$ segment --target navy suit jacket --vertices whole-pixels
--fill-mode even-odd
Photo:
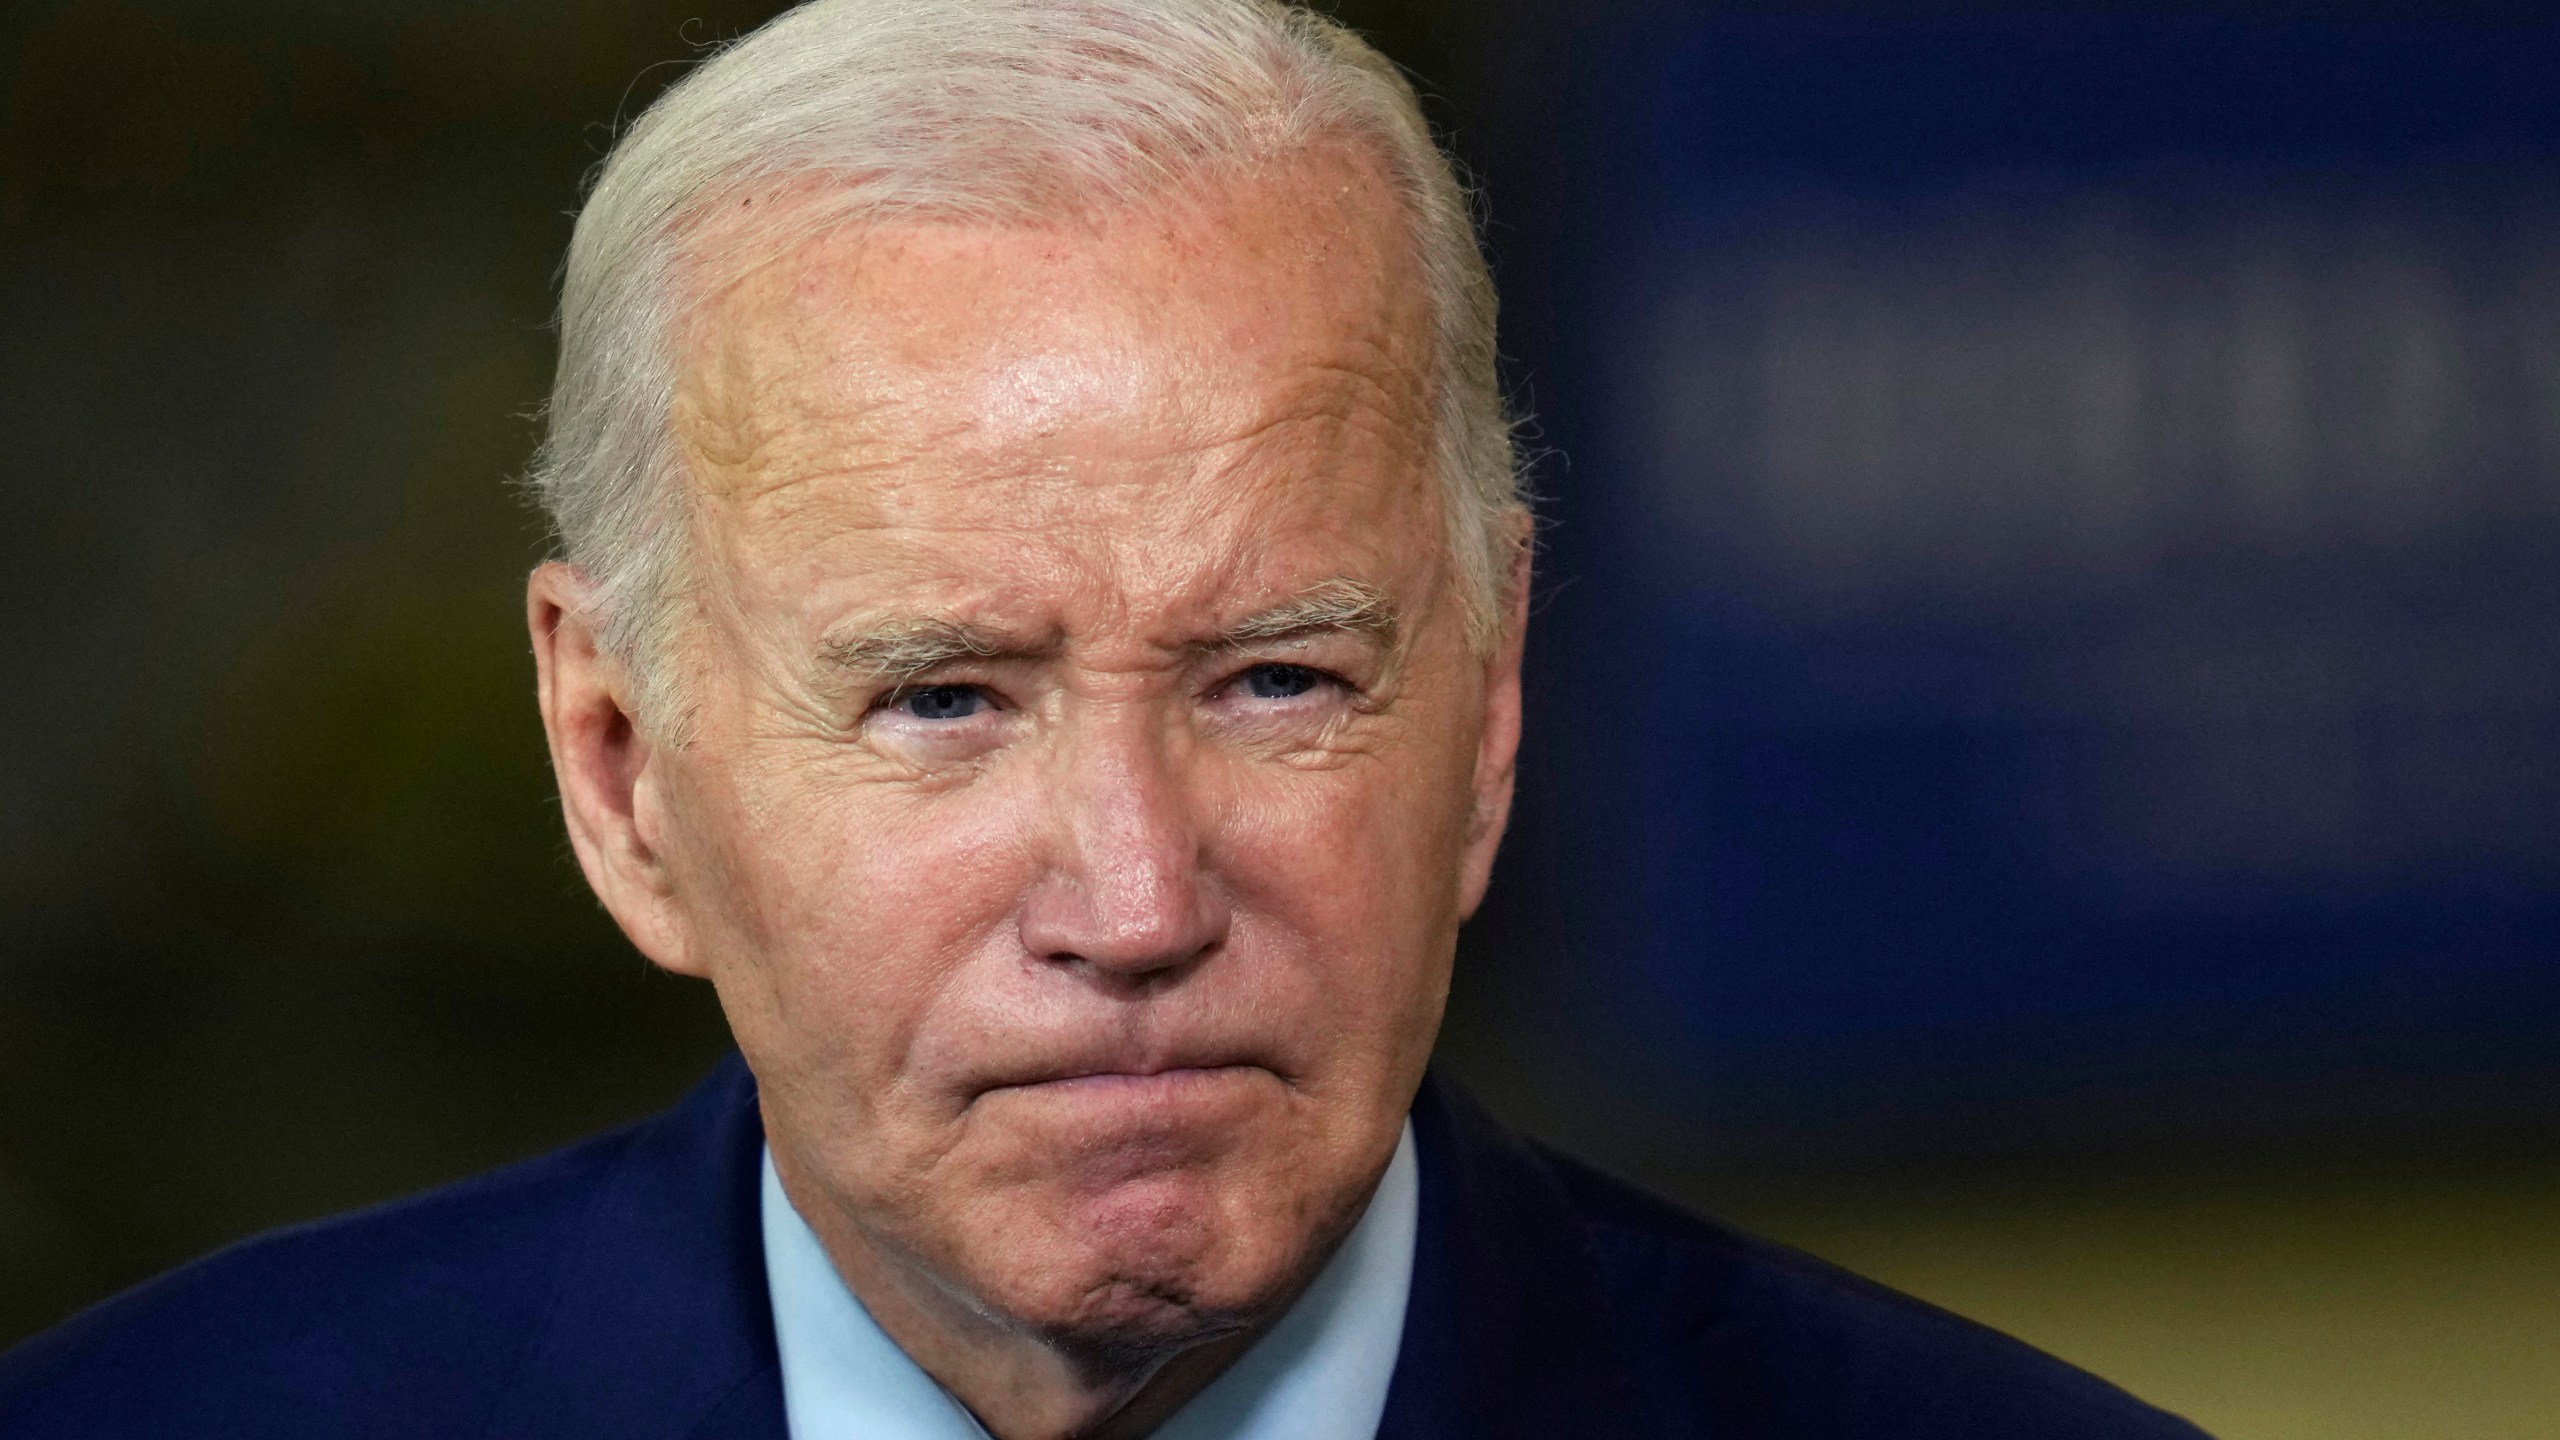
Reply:
[[[0,1435],[10,1440],[527,1438],[531,1440],[786,1440],[758,1222],[759,1120],[752,1077],[734,1057],[671,1113],[553,1155],[409,1201],[248,1241],[105,1303],[0,1358]],[[1414,1109],[1422,1198],[1414,1289],[1380,1440],[1611,1437],[2167,1440],[2200,1432],[2026,1346],[1782,1248],[1695,1217],[1503,1130],[1445,1082],[1427,1083]]]

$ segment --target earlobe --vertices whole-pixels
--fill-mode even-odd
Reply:
[[[664,823],[662,756],[634,715],[627,675],[602,646],[591,618],[591,586],[575,567],[551,561],[535,569],[527,585],[527,619],[537,667],[537,694],[572,848],[592,889],[632,942],[656,964],[680,974],[698,974],[662,846]]]

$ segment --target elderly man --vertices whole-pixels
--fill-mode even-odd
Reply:
[[[1269,0],[818,0],[717,56],[668,93],[615,149],[579,222],[567,270],[560,369],[536,481],[563,543],[529,585],[540,698],[575,852],[597,894],[642,953],[715,987],[743,1055],[670,1116],[442,1194],[245,1245],[104,1306],[6,1361],[0,1427],[9,1436],[1038,1437],[2173,1436],[2190,1430],[2026,1348],[1648,1199],[1501,1131],[1425,1073],[1460,924],[1481,899],[1512,791],[1529,530],[1492,369],[1492,299],[1463,196],[1394,69],[1340,28]]]

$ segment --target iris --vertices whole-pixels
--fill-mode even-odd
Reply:
[[[1303,695],[1314,689],[1322,678],[1317,671],[1305,666],[1286,664],[1266,664],[1253,667],[1243,678],[1245,691],[1254,698],[1268,700],[1287,699]]]
[[[931,721],[948,721],[964,719],[979,713],[985,706],[985,696],[976,686],[942,685],[922,688],[908,693],[897,701],[897,706],[916,718]]]

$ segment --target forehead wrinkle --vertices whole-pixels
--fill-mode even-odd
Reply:
[[[1149,467],[1165,462],[1215,465],[1223,455],[1240,457],[1323,434],[1377,436],[1392,450],[1418,453],[1427,447],[1427,424],[1416,406],[1397,406],[1397,388],[1362,373],[1357,364],[1310,364],[1248,411],[1233,399],[1258,387],[1251,384],[1201,386],[1191,393],[1169,392],[1155,401],[1173,421],[1165,432],[1148,436],[1142,448],[1113,443],[1109,429],[1071,441],[1082,453],[1058,454],[1062,426],[1038,428],[979,423],[956,427],[908,451],[910,459],[930,454],[936,469],[954,481],[1005,480],[1061,481],[1076,491],[1141,488],[1164,484],[1168,476]]]
[[[1361,455],[1374,444],[1386,450],[1390,469],[1409,471],[1380,493],[1364,497],[1356,509],[1366,513],[1373,505],[1396,509],[1416,497],[1428,502],[1427,454],[1406,430],[1365,407],[1288,405],[1261,414],[1250,423],[1218,435],[1200,437],[1154,457],[1180,464],[1173,474],[1074,477],[1071,493],[1117,488],[1139,493],[1155,491],[1160,521],[1142,528],[1159,538],[1220,536],[1224,563],[1235,564],[1258,547],[1251,533],[1269,518],[1258,508],[1296,492],[1311,492],[1330,511],[1344,498],[1331,481],[1348,466],[1366,471]]]
[[[1223,366],[1266,377],[1281,408],[1295,408],[1314,402],[1329,409],[1346,410],[1365,404],[1387,414],[1426,412],[1430,373],[1428,317],[1383,291],[1347,313],[1324,317],[1314,333],[1287,334],[1310,316],[1275,319],[1267,328],[1281,332],[1266,339],[1263,326],[1228,331],[1214,340]]]
[[[899,412],[910,408],[891,398],[858,399],[848,393],[827,393],[788,383],[734,386],[756,398],[748,402],[680,397],[677,432],[690,471],[713,497],[738,508],[755,509],[832,478],[883,476],[914,468],[937,445],[953,438],[942,434],[912,435],[913,423],[899,424]]]
[[[1262,461],[1267,452],[1299,448],[1335,456],[1373,444],[1395,460],[1427,467],[1431,446],[1431,421],[1418,377],[1398,366],[1381,373],[1348,357],[1328,360],[1304,360],[1291,367],[1297,372],[1266,407],[1197,447],[1204,455],[1227,450],[1239,466]],[[1311,461],[1278,459],[1280,469],[1305,468]]]
[[[807,282],[778,286],[790,301],[778,309],[757,304],[780,282],[771,274],[724,292],[694,317],[675,396],[673,430],[696,481],[723,501],[748,506],[835,476],[892,473],[958,441],[972,426],[970,416],[930,426],[928,398],[882,373],[875,358],[840,334],[822,333],[830,316],[808,304]]]

